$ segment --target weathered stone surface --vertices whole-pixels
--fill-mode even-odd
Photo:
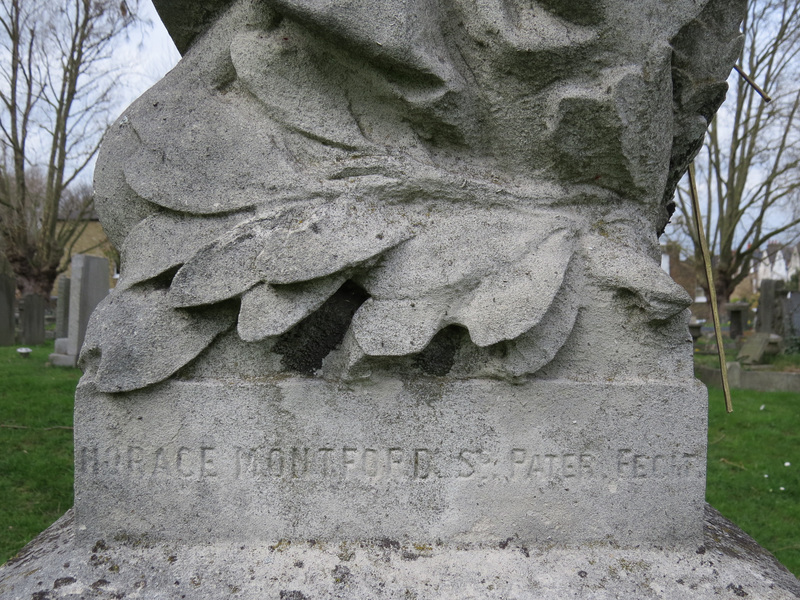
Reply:
[[[685,362],[684,322],[688,296],[657,267],[657,235],[666,222],[672,190],[701,141],[707,123],[724,96],[726,78],[739,47],[743,1],[609,3],[561,2],[493,4],[384,1],[367,4],[239,0],[186,6],[164,2],[158,6],[185,56],[180,64],[124,114],[109,133],[96,170],[97,206],[110,237],[124,251],[119,296],[133,295],[142,282],[169,290],[153,309],[165,321],[149,320],[138,328],[140,343],[118,356],[113,338],[94,336],[107,364],[127,362],[161,336],[172,310],[198,315],[209,305],[240,300],[238,333],[245,342],[287,346],[284,336],[303,324],[347,283],[360,287],[367,298],[357,307],[338,354],[326,358],[325,378],[350,380],[372,370],[376,362],[413,361],[443,334],[459,353],[476,359],[451,365],[460,376],[520,377],[545,371],[552,378],[661,378],[661,365]],[[603,347],[605,331],[627,329],[627,342],[639,346],[637,366],[608,369],[584,363],[585,346]],[[195,358],[189,351],[158,374],[163,380]],[[679,337],[663,345],[651,331],[662,324]],[[112,379],[123,367],[106,369],[108,390],[133,384]],[[315,356],[308,364],[318,371],[324,362]],[[598,328],[584,328],[588,313]],[[140,378],[138,386],[159,380]],[[449,335],[455,327],[468,335]]]
[[[166,310],[165,291],[149,287],[139,287],[126,294],[112,294],[99,304],[91,317],[91,323],[81,356],[81,365],[87,378],[94,379],[98,388],[107,392],[118,392],[141,388],[166,378],[195,357],[218,335],[231,327],[235,321],[235,315],[230,306],[219,305],[194,313]],[[99,345],[98,338],[106,341],[102,349]]]
[[[344,385],[308,378],[282,378],[261,382],[172,381],[147,391],[119,395],[99,393],[89,379],[80,384],[76,405],[76,513],[80,539],[87,542],[119,535],[202,542],[217,540],[263,541],[284,538],[326,541],[390,538],[402,541],[492,543],[513,537],[523,543],[612,541],[624,547],[649,542],[665,545],[699,544],[705,488],[705,389],[698,385],[598,384],[541,381],[518,384],[481,380],[448,381],[437,378],[380,378]]]
[[[331,598],[335,597],[506,598],[787,597],[798,584],[755,549],[738,539],[719,541],[727,525],[713,517],[703,537],[706,396],[692,378],[692,348],[686,325],[689,296],[659,268],[657,237],[669,217],[671,194],[720,102],[739,47],[744,0],[486,2],[393,0],[366,3],[295,0],[157,2],[184,56],[178,66],[126,111],[109,132],[96,168],[96,203],[107,232],[123,255],[120,284],[93,315],[81,358],[85,371],[76,403],[76,537],[41,557],[49,566],[36,570],[29,553],[2,582],[8,594],[148,597]]]
[[[124,598],[216,600],[223,598],[301,600],[372,598],[434,600],[492,599],[503,600],[549,600],[578,597],[593,600],[631,599],[688,600],[755,598],[762,600],[787,600],[800,597],[800,582],[749,537],[712,508],[706,507],[704,536],[699,545],[677,550],[647,544],[633,550],[602,543],[574,548],[553,545],[535,546],[511,539],[483,546],[432,544],[386,538],[336,544],[303,539],[284,539],[260,544],[233,542],[187,545],[179,541],[158,542],[142,538],[99,539],[86,546],[74,542],[71,511],[0,569],[0,596],[5,600],[100,598]]]

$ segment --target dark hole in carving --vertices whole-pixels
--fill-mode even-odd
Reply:
[[[457,325],[450,325],[437,333],[425,348],[414,357],[414,364],[424,372],[429,375],[442,376],[447,374],[454,365],[456,352],[468,336],[467,330]]]
[[[178,271],[184,265],[180,264],[170,268],[169,269],[150,279],[135,285],[139,286],[149,286],[158,289],[168,289]]]
[[[548,10],[560,17],[567,20],[580,25],[595,25],[601,22],[603,17],[602,3],[597,0],[574,0],[566,2],[562,0],[538,0]]]
[[[282,364],[285,368],[305,374],[312,374],[322,366],[323,359],[341,343],[356,311],[369,297],[368,293],[353,282],[347,281],[321,307],[278,338],[273,348],[274,352],[283,355]]]

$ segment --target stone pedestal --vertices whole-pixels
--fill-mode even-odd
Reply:
[[[228,540],[255,543],[287,539],[335,542],[381,538],[422,543],[497,543],[510,537],[525,544],[609,542],[630,547],[645,543],[698,545],[702,534],[705,473],[706,390],[698,385],[587,384],[562,381],[531,381],[519,385],[487,380],[381,379],[344,386],[312,378],[291,377],[256,383],[170,381],[143,392],[113,395],[97,393],[92,384],[80,385],[76,403],[76,515],[80,541],[118,536],[205,542]]]
[[[253,600],[381,599],[452,600],[559,600],[573,597],[589,600],[645,599],[674,600],[708,600],[748,598],[763,600],[788,600],[800,597],[800,582],[748,536],[710,507],[706,507],[703,536],[698,546],[670,548],[648,543],[636,548],[623,548],[604,542],[570,547],[551,544],[530,545],[514,538],[481,545],[409,542],[388,538],[336,543],[311,539],[284,539],[260,543],[232,541],[201,544],[153,541],[144,536],[94,539],[90,544],[76,544],[71,511],[0,569],[0,596],[5,600],[103,598],[137,598],[159,600],[218,600],[222,598]]]
[[[701,385],[529,381],[518,384],[481,380],[379,378],[345,385],[307,377],[287,377],[256,381],[173,380],[140,392],[111,395],[97,392],[92,382],[80,385],[76,407],[76,507],[0,570],[0,595],[4,600],[38,598],[264,599],[373,598],[546,600],[576,597],[599,600],[622,598],[700,599],[750,597],[765,600],[785,600],[800,595],[800,583],[771,556],[704,502],[706,394]]]

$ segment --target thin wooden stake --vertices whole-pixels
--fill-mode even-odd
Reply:
[[[733,412],[732,402],[728,378],[727,364],[725,355],[718,309],[716,292],[713,279],[712,265],[708,247],[703,228],[695,176],[694,166],[692,162],[689,166],[689,175],[690,189],[693,206],[693,213],[707,278],[711,306],[718,352],[723,390],[727,413]]]
[[[772,102],[772,99],[758,84],[737,65],[734,65],[734,68],[747,83],[759,94],[766,103]]]

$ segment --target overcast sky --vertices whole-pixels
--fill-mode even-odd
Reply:
[[[151,0],[140,0],[140,11],[141,21],[132,27],[119,38],[118,45],[114,50],[113,59],[116,67],[121,67],[120,84],[117,90],[117,100],[112,116],[112,122],[134,101],[166,74],[180,60],[180,55],[164,26],[160,20]],[[80,177],[81,181],[91,182],[96,156]]]
[[[121,91],[121,97],[118,112],[122,112],[129,104],[155,83],[179,61],[180,55],[160,20],[151,0],[141,0],[140,7],[142,22],[131,29],[114,55],[124,68],[124,87]]]

